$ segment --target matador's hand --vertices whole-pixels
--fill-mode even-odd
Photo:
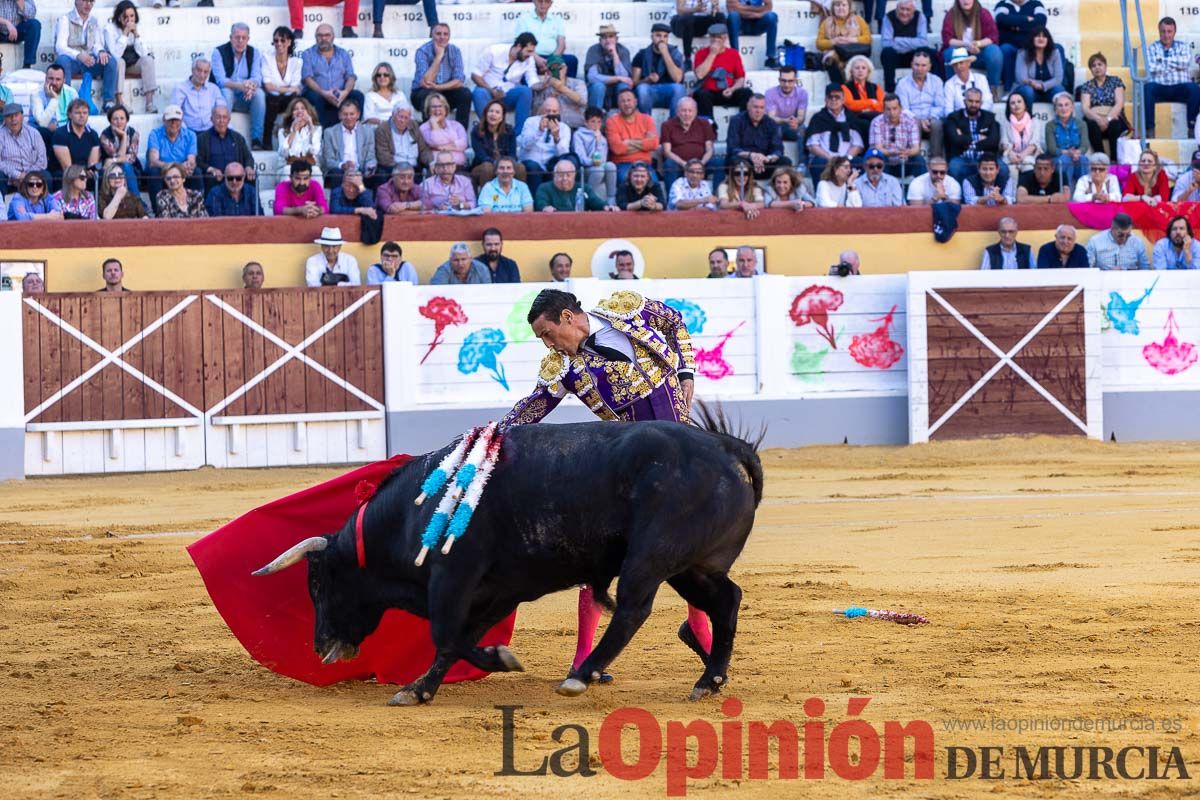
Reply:
[[[694,391],[694,380],[690,379],[681,380],[681,388],[683,392],[686,405],[690,408],[692,404]]]

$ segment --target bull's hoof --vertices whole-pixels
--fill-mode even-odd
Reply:
[[[561,695],[571,697],[575,697],[583,694],[588,689],[587,684],[580,680],[572,678],[568,678],[557,687],[556,692]]]
[[[405,689],[397,692],[388,702],[387,705],[392,706],[413,706],[422,704],[428,702],[428,699],[424,699],[414,691]]]
[[[723,676],[715,676],[711,679],[702,678],[695,686],[689,696],[689,700],[694,702],[716,694],[720,691],[721,686],[727,681]]]
[[[500,645],[496,647],[496,653],[500,661],[507,671],[525,672],[523,666],[507,646]]]

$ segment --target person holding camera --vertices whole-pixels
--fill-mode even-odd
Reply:
[[[839,262],[829,268],[829,276],[846,277],[852,275],[860,275],[860,260],[856,251],[851,250],[843,251],[839,254]]]
[[[528,117],[517,139],[518,156],[525,168],[530,191],[534,192],[551,174],[555,164],[562,158],[570,158],[571,130],[561,119],[559,99],[547,96],[540,109],[540,115]]]
[[[336,227],[324,227],[320,237],[314,240],[315,244],[320,245],[322,252],[308,258],[305,267],[306,285],[310,287],[346,285],[357,286],[361,283],[358,263],[354,257],[340,252],[344,243],[340,229]]]

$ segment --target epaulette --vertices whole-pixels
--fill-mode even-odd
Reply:
[[[625,290],[615,292],[609,297],[599,302],[597,310],[604,315],[625,320],[629,320],[641,312],[645,304],[645,298],[636,292]]]
[[[568,357],[556,351],[551,351],[541,361],[538,375],[540,385],[547,386],[559,382],[566,376],[569,364]]]

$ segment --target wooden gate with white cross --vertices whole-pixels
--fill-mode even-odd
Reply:
[[[358,462],[385,456],[382,339],[382,306],[377,289],[335,288],[318,291],[299,289],[191,293],[59,294],[23,298],[23,341],[27,475],[191,469],[206,464],[223,467]]]

